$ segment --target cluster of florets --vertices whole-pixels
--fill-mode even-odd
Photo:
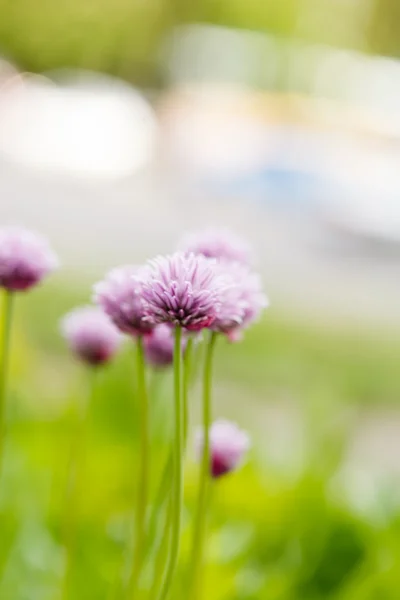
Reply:
[[[116,353],[124,335],[138,340],[138,351],[143,351],[147,364],[158,369],[170,366],[179,347],[173,343],[181,341],[182,354],[191,338],[208,329],[211,333],[211,343],[217,335],[224,336],[231,341],[238,341],[247,327],[257,320],[268,301],[263,291],[260,276],[251,269],[251,253],[247,244],[237,236],[224,229],[209,229],[201,232],[186,235],[174,253],[149,260],[144,266],[121,266],[109,272],[104,279],[94,286],[94,306],[85,306],[68,313],[61,322],[61,330],[70,350],[81,361],[92,367],[98,367],[110,361]],[[37,234],[23,228],[5,227],[0,230],[0,286],[9,295],[28,290],[38,284],[58,266],[58,260],[46,240]],[[199,432],[196,439],[198,455],[202,455],[205,446],[210,449],[210,475],[216,479],[238,467],[250,445],[249,436],[235,425],[226,421],[216,421],[211,427]],[[183,329],[182,337],[177,329]]]
[[[269,302],[262,290],[260,277],[250,269],[249,260],[250,253],[244,241],[224,230],[211,229],[201,233],[187,235],[180,244],[180,250],[170,255],[157,257],[141,267],[131,265],[118,267],[110,271],[105,278],[94,286],[94,300],[105,316],[100,323],[99,312],[88,308],[68,318],[63,329],[71,347],[77,355],[89,362],[96,362],[95,358],[90,360],[89,354],[100,357],[97,362],[104,362],[113,356],[116,345],[115,329],[130,336],[143,336],[146,359],[153,367],[164,367],[173,363],[173,327],[182,327],[188,334],[206,329],[226,335],[231,341],[240,339],[245,328],[257,319]],[[97,319],[100,332],[97,337],[93,335],[93,324]],[[183,337],[183,348],[186,341]]]
[[[147,341],[147,346],[154,350],[158,340],[161,347],[161,363],[166,364],[164,349],[170,345],[171,340],[168,329],[163,326],[162,333],[158,333],[158,327],[166,325],[172,328],[178,326],[191,333],[209,329],[226,335],[232,340],[240,338],[242,331],[257,319],[268,303],[258,275],[251,271],[248,260],[250,255],[244,242],[224,230],[207,230],[203,233],[186,236],[180,246],[180,250],[170,255],[157,257],[142,267],[121,267],[113,270],[94,289],[94,299],[121,332],[132,335],[154,336],[153,344]]]
[[[143,267],[129,265],[114,269],[94,287],[94,299],[96,306],[79,308],[68,314],[62,321],[62,332],[72,352],[81,360],[92,366],[103,365],[114,356],[120,344],[123,334],[143,338],[145,356],[149,365],[157,368],[170,366],[173,360],[173,329],[180,326],[187,334],[182,339],[182,352],[189,336],[206,329],[224,335],[231,341],[240,339],[244,330],[257,319],[268,304],[267,296],[263,293],[260,277],[250,267],[251,253],[248,245],[241,239],[225,229],[209,229],[204,231],[186,235],[179,244],[177,252],[151,260]],[[45,239],[39,235],[23,228],[7,227],[0,230],[0,286],[10,293],[25,291],[33,287],[58,266],[58,260]],[[234,426],[225,422],[216,422],[210,433],[212,452],[211,474],[217,477],[234,468],[247,448],[247,437]]]
[[[251,270],[250,261],[251,253],[247,244],[227,230],[209,229],[202,232],[186,235],[178,246],[178,251],[172,254],[155,258],[142,267],[127,266],[114,269],[99,283],[94,286],[94,300],[120,332],[143,339],[145,355],[148,364],[156,368],[165,368],[173,363],[174,328],[181,327],[185,333],[182,339],[182,352],[188,337],[206,329],[225,336],[231,341],[239,340],[247,327],[257,320],[269,301],[263,292],[260,276]],[[215,479],[236,468],[249,446],[248,436],[234,425],[224,421],[216,421],[210,431],[211,460],[210,469],[211,474]],[[198,433],[198,449],[200,449],[203,432]]]

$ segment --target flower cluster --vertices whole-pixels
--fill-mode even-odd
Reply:
[[[173,361],[174,338],[173,333],[175,327],[182,327],[188,334],[206,329],[226,335],[231,341],[241,339],[243,330],[256,320],[268,303],[262,287],[259,275],[250,270],[250,246],[239,237],[225,229],[211,228],[184,236],[179,245],[179,250],[171,255],[157,257],[141,267],[131,265],[118,267],[110,271],[105,278],[94,286],[94,300],[98,307],[77,308],[62,319],[61,330],[72,352],[84,362],[92,366],[104,364],[114,356],[120,344],[122,334],[143,338],[145,358],[148,364],[156,368],[170,366]],[[44,238],[24,228],[7,227],[0,229],[0,286],[11,292],[27,290],[40,282],[44,277],[58,266],[57,258]],[[247,447],[244,434],[226,422],[216,422],[210,430],[212,455],[211,472],[216,477],[234,468]],[[183,352],[188,339],[182,337]]]
[[[170,255],[157,257],[141,267],[125,266],[114,269],[103,280],[94,286],[94,300],[122,333],[143,338],[145,357],[148,364],[155,368],[166,367],[173,363],[174,338],[173,333],[175,327],[182,327],[188,334],[206,329],[225,336],[232,341],[240,340],[244,330],[256,320],[268,303],[259,275],[251,270],[250,263],[251,252],[249,247],[242,239],[225,229],[207,229],[203,231],[186,235],[178,246],[180,250]],[[246,435],[235,426],[225,421],[218,421],[210,428],[210,472],[215,478],[227,473],[238,465],[249,444]],[[187,343],[183,338],[182,351]]]
[[[232,340],[240,338],[242,331],[258,318],[261,312],[269,303],[263,292],[259,276],[251,270],[247,261],[250,253],[246,244],[225,230],[207,230],[204,232],[187,236],[180,245],[182,250],[170,255],[156,257],[143,267],[125,266],[114,269],[99,283],[94,286],[94,300],[107,314],[121,332],[135,336],[150,335],[153,329],[161,324],[181,327],[188,331],[196,332],[206,328],[225,334]],[[168,338],[168,334],[156,334],[146,345],[154,350],[159,339],[161,347]]]
[[[183,501],[184,465],[190,410],[189,394],[194,372],[193,358],[200,362],[194,339],[207,339],[203,363],[202,410],[203,426],[196,439],[197,456],[201,463],[193,537],[192,572],[188,582],[188,597],[194,598],[198,574],[203,561],[205,519],[207,488],[211,479],[215,480],[234,470],[241,464],[250,444],[249,436],[232,423],[221,420],[212,423],[212,364],[216,339],[224,335],[231,341],[240,339],[244,330],[256,320],[268,303],[258,274],[252,271],[250,264],[251,253],[247,244],[226,230],[210,229],[184,237],[175,253],[154,258],[142,266],[122,266],[114,269],[94,286],[93,297],[95,305],[77,308],[66,315],[61,321],[61,331],[71,352],[84,364],[92,368],[102,366],[115,356],[124,334],[136,343],[136,377],[135,394],[140,442],[139,468],[137,486],[134,563],[131,570],[128,585],[129,597],[135,597],[145,564],[146,548],[151,539],[146,519],[151,500],[149,465],[151,434],[151,394],[148,388],[148,367],[161,370],[173,364],[173,430],[167,450],[169,458],[161,484],[165,480],[166,490],[160,496],[159,509],[169,495],[173,509],[165,534],[170,540],[169,556],[159,571],[163,574],[160,589],[153,588],[151,596],[160,600],[169,600],[179,555]],[[4,228],[0,230],[0,286],[5,290],[3,339],[4,359],[0,365],[0,429],[3,430],[9,335],[12,312],[13,293],[26,290],[37,284],[57,266],[58,261],[45,240],[38,235],[24,229]],[[99,377],[92,377],[91,398],[95,398],[94,390]],[[69,573],[68,564],[65,570],[65,589],[68,589]],[[76,470],[80,459],[78,454],[70,468]],[[81,412],[80,420],[87,417],[85,410]],[[207,329],[209,335],[199,335]],[[71,529],[77,525],[71,520]]]

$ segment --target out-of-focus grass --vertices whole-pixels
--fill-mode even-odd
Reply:
[[[247,331],[241,344],[230,344],[224,340],[220,340],[216,371],[219,379],[236,382],[251,391],[253,398],[264,400],[281,393],[297,401],[304,401],[321,393],[321,402],[327,393],[339,402],[347,402],[364,405],[397,403],[400,384],[400,372],[398,366],[400,358],[400,341],[396,335],[391,336],[387,330],[383,331],[337,324],[322,326],[311,321],[305,321],[269,310],[262,321]],[[25,333],[32,343],[48,355],[66,357],[65,347],[56,327],[61,314],[78,303],[87,303],[89,294],[86,287],[77,288],[72,285],[64,288],[48,286],[35,292],[29,302],[23,304],[21,321]]]
[[[240,471],[216,483],[211,494],[207,564],[203,596],[209,600],[374,600],[378,597],[397,600],[400,583],[400,510],[398,483],[392,481],[385,487],[375,484],[365,498],[361,487],[354,503],[354,482],[344,463],[346,442],[342,429],[324,434],[333,409],[339,412],[346,404],[361,407],[368,403],[393,403],[399,384],[398,368],[399,344],[372,333],[321,329],[271,315],[247,334],[244,342],[236,345],[220,344],[216,369],[217,378],[243,390],[242,409],[245,413],[249,397],[262,407],[271,398],[290,397],[306,415],[316,400],[321,404],[307,433],[315,441],[307,447],[301,466],[291,470],[261,460],[257,439],[248,464]],[[9,404],[9,436],[6,449],[5,470],[0,493],[0,598],[6,600],[55,600],[59,593],[64,561],[62,530],[65,517],[65,493],[72,421],[71,405],[84,399],[87,387],[85,371],[69,358],[57,330],[60,315],[87,297],[73,286],[65,290],[50,285],[19,299],[14,351],[12,391]],[[137,442],[137,422],[131,354],[129,344],[120,358],[102,374],[98,396],[90,414],[79,521],[72,598],[76,600],[106,600],[110,598],[124,562],[131,521],[130,507],[136,484]],[[187,462],[186,503],[180,573],[173,596],[176,600],[185,600],[185,570],[190,548],[190,515],[195,495],[197,470],[190,455]],[[152,483],[153,487],[166,457],[160,429],[170,405],[169,387],[162,394],[152,412],[155,434]],[[294,445],[292,455],[288,452],[288,460],[296,460]]]
[[[221,369],[223,374],[245,382],[247,386],[260,392],[276,388],[289,390],[294,398],[304,398],[312,391],[328,389],[340,399],[357,403],[385,403],[397,401],[400,378],[398,367],[400,355],[400,341],[394,337],[390,338],[389,334],[366,329],[362,330],[317,325],[311,322],[299,322],[283,315],[266,314],[264,321],[249,331],[242,345],[227,347],[220,355]]]

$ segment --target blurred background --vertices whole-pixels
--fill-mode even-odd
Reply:
[[[243,470],[219,484],[214,494],[206,585],[206,600],[359,600],[398,600],[400,585],[400,270],[400,5],[397,0],[217,0],[72,0],[53,3],[43,0],[0,0],[0,224],[23,224],[47,234],[60,256],[64,267],[46,286],[19,302],[9,420],[12,432],[8,451],[7,484],[0,500],[0,599],[5,600],[53,600],[64,565],[59,528],[66,463],[69,400],[82,394],[82,373],[69,359],[58,334],[58,318],[77,303],[89,301],[91,285],[109,268],[174,249],[182,232],[210,225],[225,225],[252,241],[271,303],[264,320],[252,329],[241,344],[221,345],[218,358],[215,415],[234,419],[253,434],[254,444],[250,462]],[[75,570],[75,600],[108,600],[124,555],[129,498],[130,450],[135,420],[129,400],[129,353],[104,374],[101,397],[93,415],[88,493],[81,511],[79,564]],[[196,469],[190,460],[187,490],[188,511],[194,498]],[[183,565],[188,544],[183,543]]]

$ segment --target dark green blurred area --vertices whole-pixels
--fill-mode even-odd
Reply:
[[[157,86],[163,83],[163,74],[160,68],[160,54],[165,36],[176,26],[190,21],[229,26],[271,33],[330,45],[386,55],[400,56],[400,43],[398,33],[400,10],[398,0],[358,0],[334,2],[330,0],[287,0],[280,2],[268,0],[197,0],[190,2],[179,0],[156,0],[149,2],[138,0],[62,0],[56,3],[45,0],[0,0],[0,53],[15,61],[19,68],[36,72],[67,66],[86,68],[115,74],[141,85]]]
[[[375,477],[348,463],[354,425],[365,411],[393,407],[398,397],[400,342],[384,333],[307,325],[270,310],[264,321],[249,331],[243,343],[228,345],[221,340],[216,367],[216,412],[220,417],[224,408],[253,434],[253,447],[249,462],[240,470],[215,484],[210,500],[208,555],[204,592],[206,600],[354,600],[397,599],[400,582],[400,510],[398,481],[391,477]],[[87,299],[87,289],[77,290],[73,285],[62,288],[50,284],[20,299],[15,333],[5,478],[1,493],[0,598],[7,600],[49,600],[58,597],[63,570],[62,530],[65,519],[65,494],[74,406],[85,400],[88,374],[68,356],[58,332],[59,315]],[[99,392],[91,409],[79,516],[78,547],[73,578],[73,598],[77,600],[107,600],[121,597],[117,585],[126,557],[136,479],[137,447],[137,422],[132,351],[128,344],[119,359],[102,373]],[[153,392],[152,418],[154,439],[152,484],[154,489],[165,460],[165,428],[170,410],[170,379],[167,373],[162,381],[150,378]],[[295,407],[302,442],[288,436],[283,457],[274,454],[267,432],[271,430],[266,406]],[[196,489],[197,468],[191,450],[187,460],[186,501],[180,575],[172,598],[185,600],[185,569],[190,547],[191,516]],[[199,394],[195,390],[192,400],[195,414]],[[251,406],[256,418],[249,418]]]

